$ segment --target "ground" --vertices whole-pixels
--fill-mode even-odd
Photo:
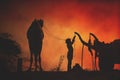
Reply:
[[[98,72],[90,71],[83,71],[79,72],[74,71],[70,72],[16,72],[2,73],[1,78],[5,80],[7,79],[8,80],[8,79],[11,80],[120,80],[120,71],[116,71],[102,72],[96,71]]]

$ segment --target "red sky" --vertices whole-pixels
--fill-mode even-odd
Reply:
[[[50,70],[54,68],[58,65],[60,55],[64,55],[65,57],[63,63],[61,66],[61,70],[66,70],[67,64],[67,60],[66,56],[67,52],[67,48],[64,40],[59,40],[58,38],[62,39],[71,38],[74,36],[75,31],[79,32],[85,41],[88,41],[89,33],[91,32],[95,34],[100,40],[100,41],[104,41],[108,43],[116,39],[120,38],[120,32],[119,34],[120,25],[119,20],[120,22],[120,9],[119,11],[120,6],[119,2],[110,0],[38,0],[40,1],[34,0],[28,0],[26,1],[22,0],[20,1],[16,0],[10,1],[4,0],[6,1],[0,1],[0,33],[5,32],[11,33],[16,41],[19,42],[22,48],[22,57],[24,57],[29,60],[29,51],[26,34],[27,30],[29,27],[31,23],[35,18],[40,19],[41,17],[44,21],[44,31],[45,35],[42,53],[42,65],[44,68],[44,70]],[[76,41],[74,45],[74,55],[72,67],[76,62],[80,64],[81,56],[81,48],[82,44],[80,42],[78,38],[76,38]],[[84,54],[84,69],[90,69],[91,71],[91,58],[89,53],[87,49],[87,47],[85,47]],[[27,67],[29,62],[24,62],[24,66]],[[120,70],[120,65],[117,65],[116,68]]]

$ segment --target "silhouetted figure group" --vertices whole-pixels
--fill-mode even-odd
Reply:
[[[94,39],[94,43],[93,44],[89,44],[89,41],[88,43],[84,41],[81,37],[79,33],[75,32],[75,34],[77,34],[80,40],[85,46],[89,47],[89,49],[91,49],[95,50],[95,57],[98,57],[99,61],[99,67],[101,71],[109,71],[113,70],[114,66],[114,63],[120,63],[120,56],[119,51],[120,47],[119,49],[120,43],[120,39],[115,40],[110,43],[108,43],[100,42],[98,38],[92,33],[90,33],[91,37],[92,35]]]
[[[28,71],[31,71],[33,61],[33,57],[34,55],[35,63],[35,71],[37,71],[37,65],[38,67],[37,63],[39,58],[39,68],[42,72],[41,61],[41,53],[43,41],[44,35],[42,28],[43,27],[43,23],[44,23],[42,19],[38,20],[35,19],[32,23],[27,32],[27,36],[30,50],[30,65]]]
[[[37,71],[37,65],[38,67],[37,62],[37,58],[39,58],[39,63],[40,67],[39,65],[41,71],[42,71],[41,62],[41,56],[42,44],[44,36],[43,29],[42,31],[43,24],[43,20],[39,19],[41,20],[37,20],[35,19],[32,23],[27,32],[27,36],[30,50],[30,65],[28,71],[31,71],[33,61],[33,57],[34,55],[35,63],[35,71]],[[68,50],[67,56],[68,62],[68,68],[67,66],[69,72],[71,70],[71,66],[73,57],[73,47],[72,46],[75,40],[75,36],[76,37],[75,35],[72,40],[69,38],[66,39],[66,42]]]
[[[37,71],[37,67],[38,67],[37,63],[38,61],[37,60],[39,59],[39,67],[42,72],[41,61],[41,56],[42,44],[44,36],[43,29],[42,31],[43,24],[43,20],[42,19],[38,20],[35,19],[32,23],[27,32],[27,36],[29,45],[30,53],[30,65],[28,71],[29,71],[33,70],[31,69],[32,67],[33,61],[33,57],[34,55],[35,65],[35,71]],[[72,46],[75,40],[75,36],[76,37],[75,35],[72,40],[70,38],[66,39],[66,42],[68,50],[67,56],[68,62],[68,68],[67,66],[69,72],[71,70],[71,66],[73,57],[73,47]]]
[[[89,39],[89,42],[88,43],[84,41],[81,37],[79,33],[75,32],[74,34],[75,34],[73,38],[72,39],[68,38],[65,41],[66,44],[68,49],[67,56],[68,63],[67,67],[67,71],[70,71],[71,69],[72,62],[73,58],[73,43],[74,45],[76,35],[78,36],[82,44],[83,44],[88,47],[88,49],[93,57],[92,49],[95,50],[95,61],[97,56],[98,58],[99,56],[99,64],[100,70],[109,70],[113,69],[114,65],[114,63],[112,59],[113,56],[115,57],[113,54],[115,51],[113,51],[118,49],[115,48],[113,47],[117,45],[112,43],[115,43],[113,42],[110,44],[105,44],[104,42],[100,42],[96,36],[94,34],[90,33],[91,34],[89,35],[94,37],[94,43],[93,45]],[[30,50],[30,65],[28,71],[31,71],[33,61],[33,57],[34,55],[35,65],[35,71],[37,71],[38,63],[37,65],[39,59],[39,67],[40,71],[42,71],[41,62],[41,53],[43,41],[44,35],[42,28],[43,27],[43,23],[44,23],[42,19],[38,20],[35,19],[30,26],[27,32],[27,36]],[[120,40],[118,40],[119,44],[120,46]],[[112,56],[110,55],[109,57],[109,53],[112,54]],[[118,52],[116,51],[116,54],[118,54]],[[96,61],[95,64],[96,66]]]

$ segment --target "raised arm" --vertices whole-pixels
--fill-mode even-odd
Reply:
[[[72,45],[75,41],[75,37],[77,36],[74,36],[72,40]]]

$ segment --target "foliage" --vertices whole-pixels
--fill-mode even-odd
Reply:
[[[19,44],[14,40],[12,39],[12,35],[7,33],[4,33],[0,34],[0,54],[13,55],[17,55],[21,53],[21,49]]]

